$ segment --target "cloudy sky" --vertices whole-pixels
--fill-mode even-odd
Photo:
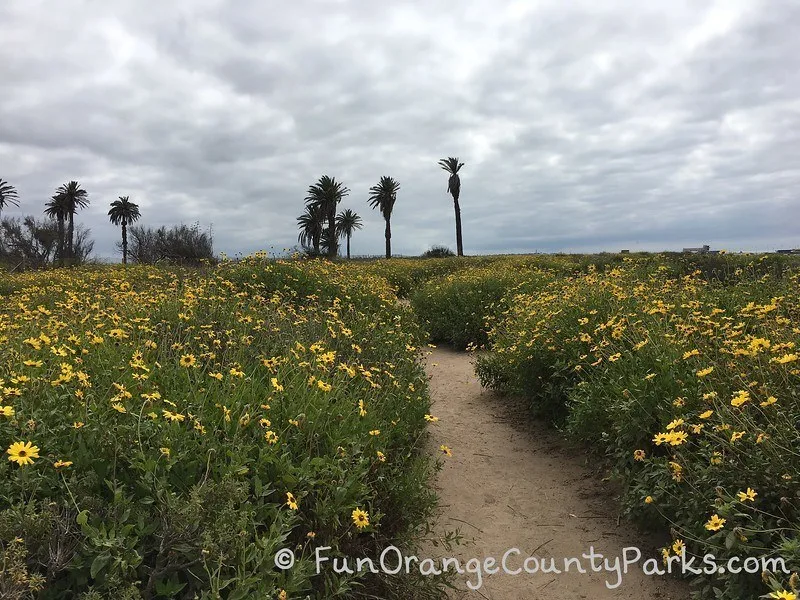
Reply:
[[[89,191],[91,204],[78,218],[92,229],[97,256],[114,257],[119,231],[107,222],[108,203],[124,194],[140,205],[146,226],[197,222],[213,230],[216,250],[231,253],[292,247],[306,189],[323,173],[337,177],[353,190],[341,205],[363,215],[366,227],[352,239],[355,254],[380,254],[384,248],[382,219],[367,204],[368,188],[387,174],[402,184],[392,221],[394,251],[414,255],[437,243],[455,247],[452,201],[446,192],[447,174],[436,165],[440,157],[457,156],[464,162],[461,199],[466,253],[676,249],[707,243],[716,248],[763,250],[800,246],[800,4],[795,0],[655,0],[403,1],[384,3],[361,0],[161,0],[3,0],[0,4],[0,177],[17,186],[22,204],[2,214],[39,213],[58,185],[75,178]]]

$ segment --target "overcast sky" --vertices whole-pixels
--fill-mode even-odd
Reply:
[[[361,213],[366,225],[352,240],[354,254],[381,254],[384,224],[367,203],[368,189],[386,174],[402,184],[392,220],[394,252],[415,255],[437,243],[455,248],[453,205],[438,158],[457,155],[463,163],[461,198],[465,253],[678,249],[708,243],[714,248],[764,250],[800,246],[800,8],[798,0],[552,0],[518,2],[419,0],[415,2],[215,0],[2,0],[0,7],[0,177],[18,187],[21,205],[2,214],[39,213],[58,185],[75,178],[88,190],[91,204],[77,219],[91,228],[99,256],[114,256],[119,230],[107,222],[108,204],[122,194],[139,203],[146,226],[193,222],[212,227],[216,250],[234,254],[294,246],[306,188],[325,173],[343,181],[352,191],[341,206]]]

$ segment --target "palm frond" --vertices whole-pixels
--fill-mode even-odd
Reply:
[[[45,207],[44,214],[52,218],[59,219],[64,219],[68,214],[68,208],[65,197],[55,193],[46,204]]]
[[[357,230],[361,229],[363,225],[361,217],[356,213],[350,209],[347,209],[337,215],[336,222],[337,235],[341,238],[342,237],[350,236]]]
[[[338,182],[333,178],[325,175],[320,178],[318,182],[309,187],[305,201],[307,205],[322,206],[325,212],[329,212],[331,205],[336,205],[345,197],[349,194],[350,190],[340,182]]]
[[[88,192],[84,189],[82,189],[77,181],[71,181],[60,186],[56,191],[56,195],[63,197],[69,210],[72,214],[76,213],[78,209],[82,209],[89,205]]]
[[[18,193],[15,187],[0,178],[0,211],[8,204],[19,206],[18,199]]]
[[[446,159],[440,159],[438,163],[441,167],[443,169],[447,171],[453,175],[457,174],[460,168],[464,166],[464,163],[459,161],[457,157],[449,157]]]
[[[315,238],[317,241],[322,233],[324,227],[325,213],[322,209],[321,205],[315,204],[308,204],[306,208],[305,212],[297,218],[298,226],[300,230],[298,237],[298,242],[304,246],[313,246]]]
[[[123,223],[130,224],[138,220],[141,216],[139,208],[137,204],[130,202],[129,196],[122,196],[110,204],[111,208],[107,213],[112,224],[119,225]]]
[[[369,204],[373,209],[378,208],[385,219],[389,220],[393,209],[400,186],[398,182],[391,177],[387,176],[382,176],[378,184],[370,188],[370,196],[368,200]]]

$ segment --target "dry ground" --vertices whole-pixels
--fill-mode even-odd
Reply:
[[[433,401],[433,413],[441,420],[432,426],[433,452],[443,443],[452,448],[453,457],[447,457],[436,483],[442,506],[440,530],[460,529],[465,541],[452,552],[461,559],[495,557],[499,560],[509,548],[518,548],[522,554],[509,560],[511,568],[520,567],[525,557],[532,555],[540,559],[555,559],[557,567],[567,557],[578,558],[592,548],[608,557],[622,557],[624,547],[639,547],[644,558],[624,576],[622,585],[614,590],[606,587],[606,580],[616,582],[617,574],[604,572],[581,574],[575,571],[559,574],[499,574],[486,576],[480,589],[472,592],[460,581],[463,591],[452,593],[453,599],[542,600],[571,598],[636,600],[651,599],[669,600],[688,597],[688,587],[673,578],[643,575],[640,564],[648,558],[658,558],[654,540],[643,540],[631,525],[617,522],[617,504],[610,489],[587,464],[581,451],[570,451],[556,433],[541,424],[531,423],[521,402],[483,391],[474,374],[470,355],[437,348],[427,358]],[[439,557],[446,553],[439,549],[426,556]],[[476,576],[465,574],[460,578],[476,582]],[[588,570],[590,560],[582,559]]]

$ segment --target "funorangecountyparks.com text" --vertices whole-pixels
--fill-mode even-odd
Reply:
[[[377,559],[337,556],[330,554],[332,547],[322,546],[314,550],[314,561],[317,574],[329,569],[337,574],[365,572],[392,574],[418,572],[424,576],[439,575],[447,571],[467,575],[466,584],[472,590],[483,588],[485,576],[531,576],[539,574],[554,575],[608,573],[605,584],[610,590],[622,586],[625,577],[633,568],[640,568],[645,576],[663,576],[668,574],[761,573],[765,571],[790,573],[782,557],[735,557],[719,562],[714,555],[687,556],[685,547],[680,554],[662,558],[648,558],[644,560],[642,551],[635,547],[624,547],[621,556],[606,556],[592,548],[578,557],[548,557],[526,556],[519,548],[509,548],[500,558],[492,557],[461,559],[450,557],[421,559],[414,555],[406,555],[396,546],[386,547]],[[295,555],[288,547],[276,552],[274,561],[277,567],[284,570],[291,569],[295,562]]]

